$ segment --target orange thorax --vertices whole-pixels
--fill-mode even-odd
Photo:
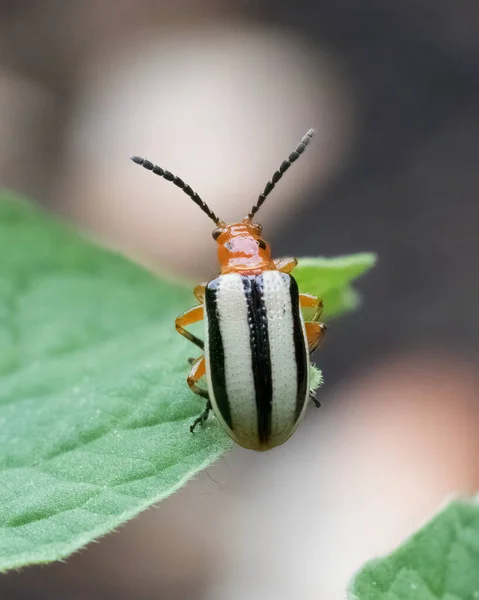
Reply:
[[[234,272],[246,275],[253,275],[258,274],[266,270],[274,270],[276,268],[272,259],[269,245],[265,242],[261,236],[261,227],[247,220],[240,223],[236,223],[222,227],[222,231],[217,239],[218,247],[218,256],[220,264],[220,270],[221,274],[232,273]]]

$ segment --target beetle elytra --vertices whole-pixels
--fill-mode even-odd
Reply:
[[[242,221],[229,224],[224,223],[193,190],[178,177],[145,159],[134,156],[133,161],[179,187],[216,223],[213,237],[217,244],[220,269],[218,277],[194,288],[194,295],[200,303],[176,319],[176,330],[205,352],[192,362],[187,382],[191,390],[206,400],[206,409],[193,423],[190,430],[205,422],[211,410],[231,438],[245,448],[264,451],[284,443],[296,430],[305,412],[309,398],[319,405],[309,392],[309,374],[310,354],[318,347],[326,332],[326,325],[319,321],[323,306],[321,298],[300,292],[291,272],[297,264],[296,258],[272,259],[269,245],[262,237],[262,226],[252,220],[281,177],[304,151],[314,135],[314,130],[309,130],[295,149],[275,172],[249,213]],[[204,320],[204,341],[186,329],[189,325]],[[304,321],[302,308],[315,309],[310,321]],[[208,389],[199,386],[199,381],[205,375]]]

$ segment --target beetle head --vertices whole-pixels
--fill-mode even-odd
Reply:
[[[240,222],[221,226],[213,231],[213,237],[216,241],[218,245],[218,256],[222,273],[233,272],[245,272],[260,271],[271,267],[272,261],[271,256],[270,245],[262,238],[262,225],[254,223],[247,218]]]

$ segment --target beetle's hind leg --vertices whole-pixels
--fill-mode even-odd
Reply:
[[[203,389],[198,385],[198,381],[206,374],[205,356],[203,355],[195,359],[191,369],[187,378],[188,385],[193,392],[207,400],[206,406],[203,412],[193,423],[190,427],[190,432],[194,431],[195,427],[199,424],[203,425],[207,419],[211,408],[208,391]]]
[[[212,409],[210,401],[208,399],[205,409],[198,418],[197,417],[190,427],[190,432],[193,433],[197,425],[201,424],[202,425],[205,423],[209,415],[210,410]]]

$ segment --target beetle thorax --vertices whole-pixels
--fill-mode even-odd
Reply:
[[[266,270],[274,270],[275,267],[271,257],[271,253],[269,245],[264,240],[261,235],[262,230],[261,226],[246,220],[242,222],[223,226],[217,238],[218,248],[218,256],[220,264],[220,270],[222,274],[231,273],[235,272],[246,275],[251,275],[258,274]]]

